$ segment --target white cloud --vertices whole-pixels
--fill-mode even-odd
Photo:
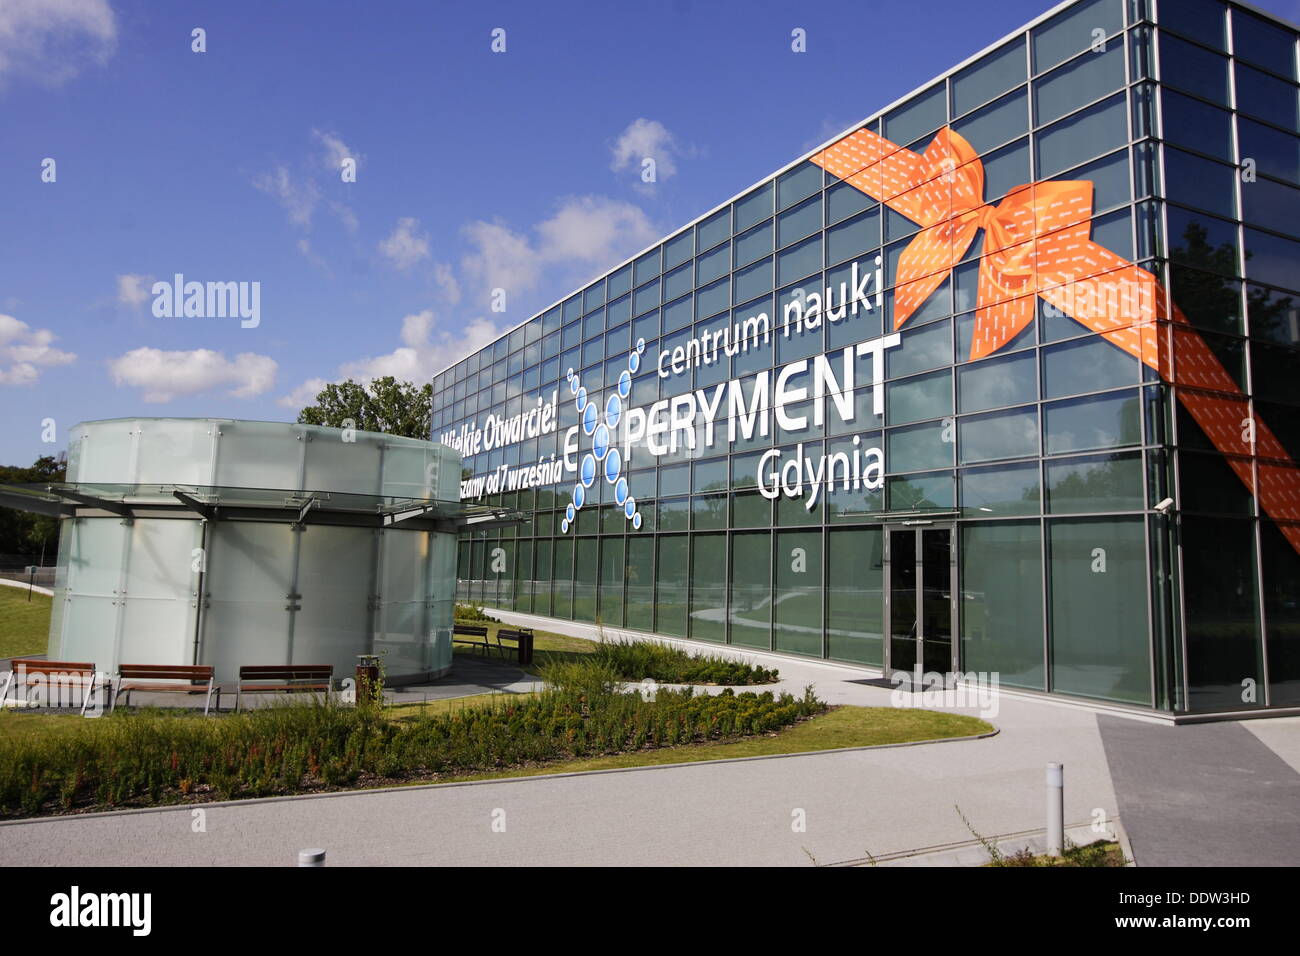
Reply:
[[[535,241],[499,222],[475,221],[462,231],[475,250],[462,258],[462,270],[482,291],[481,302],[486,302],[493,288],[504,288],[509,295],[518,295],[531,290],[538,284],[544,269],[553,266],[597,268],[611,265],[653,241],[658,234],[643,210],[632,204],[598,196],[568,197],[562,201],[554,215],[534,226]]]
[[[152,294],[150,290],[154,280],[154,276],[138,274],[122,274],[117,276],[117,301],[121,304],[133,308],[137,308],[149,299]]]
[[[434,267],[433,275],[443,297],[450,305],[458,305],[461,299],[460,285],[456,277],[452,266],[447,263],[437,263]]]
[[[77,355],[53,347],[54,334],[46,329],[33,329],[25,323],[9,315],[0,314],[0,385],[30,385],[36,383],[43,368],[74,363]]]
[[[350,158],[355,161],[359,170],[363,158],[358,152],[350,148],[337,133],[312,129],[311,136],[322,146],[322,152],[319,158],[322,165],[336,176],[340,176],[343,160]]]
[[[278,365],[271,357],[251,353],[242,353],[228,360],[223,353],[207,349],[172,351],[141,347],[108,362],[115,385],[143,388],[142,400],[152,403],[166,403],[177,397],[196,394],[216,389],[227,389],[230,396],[241,398],[252,397],[263,393],[273,386]]]
[[[639,177],[644,159],[651,158],[655,161],[656,180],[665,180],[677,174],[677,158],[688,158],[694,154],[694,148],[680,145],[674,136],[660,121],[638,118],[626,127],[611,148],[611,170],[618,172],[630,167],[635,169]]]
[[[417,233],[419,224],[417,219],[410,217],[402,217],[398,222],[393,232],[388,238],[381,240],[378,246],[380,252],[399,270],[407,270],[430,255],[428,237]]]
[[[336,217],[349,234],[355,235],[360,225],[354,210],[345,202],[328,196],[325,190],[330,183],[339,183],[340,165],[344,157],[361,158],[335,133],[313,129],[310,134],[320,147],[320,152],[291,168],[287,163],[277,163],[272,170],[253,176],[252,183],[255,188],[273,197],[287,213],[290,223],[305,232],[311,231],[317,210],[323,207]],[[299,250],[314,264],[323,266],[323,262],[299,241]],[[324,176],[325,186],[318,178],[323,168],[330,171]]]
[[[288,394],[277,399],[277,403],[284,407],[299,410],[314,404],[316,397],[325,387],[329,383],[323,378],[313,378],[302,383]]]
[[[258,189],[275,198],[286,211],[292,224],[304,228],[310,228],[313,216],[320,199],[320,192],[314,181],[295,177],[284,164],[276,166],[272,172],[260,174],[254,178],[253,185]]]
[[[500,330],[487,318],[475,318],[453,330],[441,329],[432,309],[406,315],[402,320],[401,337],[403,345],[386,354],[358,359],[340,365],[333,381],[353,380],[366,383],[389,374],[400,381],[408,381],[421,385],[431,379],[433,375],[466,355],[487,345],[500,335]],[[310,379],[276,401],[283,407],[297,409],[310,405],[327,381],[322,379]]]
[[[87,64],[103,65],[116,49],[117,27],[114,13],[107,0],[4,0],[0,5],[0,82],[12,76],[29,77],[47,86],[55,86],[73,78]]]
[[[300,253],[311,263],[318,268],[325,269],[327,268],[325,261],[318,255],[313,250],[309,239],[305,237],[299,239],[297,243],[297,247]]]

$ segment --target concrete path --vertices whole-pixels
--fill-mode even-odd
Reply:
[[[1148,823],[1162,812],[1131,769],[1152,749],[1191,731],[1231,728],[1266,753],[1273,753],[1259,737],[1234,725],[1169,726],[1143,719],[1102,717],[1091,709],[1003,693],[989,718],[1001,731],[991,738],[901,747],[478,783],[205,805],[200,818],[191,807],[0,824],[0,864],[85,863],[88,848],[103,847],[116,864],[292,864],[301,847],[325,846],[331,865],[417,864],[422,865],[801,865],[841,863],[969,843],[973,836],[957,809],[984,838],[1022,833],[1043,827],[1045,764],[1062,761],[1066,769],[1066,824],[1074,827],[1119,819],[1131,837],[1139,864],[1158,861],[1177,834],[1163,834]],[[891,691],[862,684],[863,670],[736,650],[733,655],[781,668],[781,687],[798,693],[809,683],[831,703],[890,706]],[[1218,813],[1256,820],[1263,829],[1287,823],[1285,776],[1270,770],[1269,789],[1281,782],[1282,800],[1266,799],[1249,787],[1216,790],[1197,777],[1184,781],[1230,803]],[[1208,853],[1183,840],[1191,864],[1224,863],[1221,845],[1207,840]],[[1275,855],[1257,849],[1254,865],[1292,856],[1288,844]],[[978,715],[978,707],[926,702],[926,707]],[[582,637],[591,629],[574,624],[565,629]],[[1117,798],[1111,770],[1127,789]]]

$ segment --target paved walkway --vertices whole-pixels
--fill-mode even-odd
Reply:
[[[1003,694],[992,720],[1002,732],[990,738],[913,746],[478,783],[205,805],[205,832],[194,832],[194,807],[50,819],[0,825],[0,864],[83,863],[96,847],[110,848],[118,864],[292,864],[300,847],[323,846],[332,865],[420,864],[697,865],[804,865],[848,862],[969,842],[973,836],[956,810],[985,838],[1043,827],[1045,764],[1060,761],[1066,766],[1066,823],[1075,826],[1120,815],[1141,863],[1158,862],[1184,847],[1183,863],[1224,864],[1224,849],[1199,828],[1233,814],[1265,831],[1294,824],[1294,765],[1276,754],[1288,746],[1295,728],[1251,733],[1234,724],[1177,727],[1103,715],[1088,709]],[[1172,754],[1158,774],[1162,786],[1175,781],[1180,758],[1168,742],[1209,740],[1220,728],[1236,730],[1255,747],[1249,765],[1270,763],[1267,800],[1249,786],[1217,790],[1198,775],[1183,782],[1207,795],[1203,808],[1186,816],[1183,831],[1159,824],[1164,810],[1133,772],[1153,751]],[[810,683],[829,702],[888,706],[891,691],[862,684],[862,670],[740,651],[735,654],[781,668],[781,686],[797,692]],[[1296,861],[1289,841],[1252,843],[1253,865]],[[1205,772],[1214,778],[1230,771],[1210,761]],[[938,707],[934,709],[976,714],[976,707]]]
[[[1263,741],[1272,738],[1292,749],[1300,738],[1300,718],[1291,718],[1169,726],[1160,726],[1102,716],[1097,718],[1118,795],[1121,816],[1137,859],[1147,866],[1291,866],[1300,865],[1300,774],[1295,766]]]

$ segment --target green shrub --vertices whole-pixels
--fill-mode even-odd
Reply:
[[[602,640],[597,646],[594,659],[609,667],[625,680],[638,681],[649,678],[661,683],[684,684],[700,683],[744,685],[770,683],[778,679],[778,671],[710,654],[693,654],[682,648],[648,641],[626,640]]]
[[[463,711],[393,720],[377,709],[317,703],[287,703],[214,718],[161,710],[121,711],[83,724],[76,734],[11,734],[0,738],[0,816],[30,815],[62,809],[175,803],[198,797],[243,798],[441,774],[464,774],[545,762],[773,732],[825,710],[809,689],[802,695],[724,691],[716,695],[697,694],[692,688],[658,690],[652,700],[619,689],[623,675],[605,659],[548,665],[544,690],[532,696],[505,695]],[[23,715],[6,715],[11,720],[41,719]]]
[[[479,604],[456,604],[454,611],[454,620],[469,623],[501,623],[499,619],[487,614]]]

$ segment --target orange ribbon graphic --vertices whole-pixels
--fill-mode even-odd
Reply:
[[[996,207],[984,204],[984,168],[974,148],[959,133],[944,127],[921,155],[867,130],[853,132],[812,157],[812,161],[922,227],[900,256],[896,277],[894,326],[899,329],[945,281],[983,229],[971,360],[992,355],[1016,337],[1035,318],[1039,297],[1154,369],[1165,382],[1178,385],[1179,400],[1293,546],[1300,553],[1300,524],[1286,523],[1300,521],[1300,473],[1279,439],[1261,422],[1251,420],[1247,400],[1228,371],[1151,274],[1091,240],[1093,184],[1087,181],[1047,181],[1022,185],[1010,191]]]

